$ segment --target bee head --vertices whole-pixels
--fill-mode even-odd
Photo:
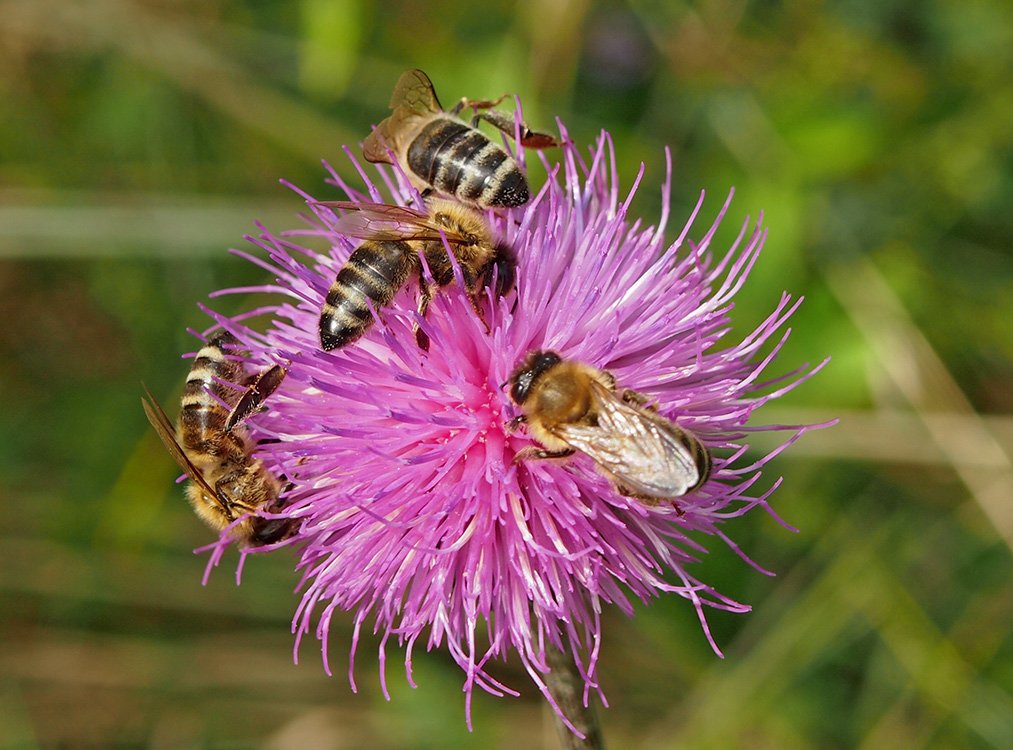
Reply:
[[[513,373],[510,378],[511,388],[511,398],[518,404],[522,404],[527,398],[533,385],[543,374],[562,361],[558,354],[552,351],[544,350],[537,350],[528,354],[524,361]]]

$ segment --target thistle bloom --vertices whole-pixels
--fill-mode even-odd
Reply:
[[[273,272],[276,285],[222,291],[282,294],[281,302],[231,318],[208,312],[246,345],[256,363],[286,363],[288,379],[249,425],[266,465],[289,483],[285,516],[297,518],[302,598],[292,621],[297,640],[314,631],[329,675],[328,629],[336,610],[351,611],[354,623],[349,676],[361,627],[380,634],[380,680],[386,694],[383,662],[392,638],[404,650],[407,679],[412,684],[412,654],[420,638],[427,649],[446,647],[463,671],[467,705],[475,686],[497,695],[516,692],[488,673],[489,660],[515,651],[538,688],[552,701],[545,685],[547,648],[571,655],[588,691],[597,689],[596,664],[602,633],[600,611],[609,603],[631,615],[634,601],[672,592],[691,602],[715,651],[704,615],[706,607],[738,612],[748,611],[690,573],[708,535],[740,552],[720,527],[758,506],[773,515],[767,498],[781,481],[760,483],[763,466],[809,427],[746,427],[754,410],[808,378],[822,365],[763,382],[764,372],[789,335],[785,323],[801,302],[785,293],[765,320],[741,340],[730,342],[729,309],[763,247],[766,231],[747,220],[729,251],[715,255],[711,241],[730,204],[730,194],[711,225],[691,240],[704,195],[674,242],[665,241],[671,180],[669,155],[660,223],[647,227],[627,214],[644,169],[624,195],[618,186],[611,138],[604,132],[586,160],[561,127],[564,144],[558,165],[545,161],[551,177],[525,207],[487,217],[518,257],[516,289],[502,299],[482,299],[489,332],[475,313],[460,278],[437,296],[423,320],[415,312],[416,284],[408,283],[361,341],[330,353],[320,350],[317,327],[326,291],[358,242],[336,233],[334,213],[312,202],[304,230],[250,239],[261,252],[241,255]],[[504,386],[516,364],[532,349],[549,349],[614,373],[620,386],[649,395],[661,413],[698,436],[714,455],[713,473],[702,487],[677,502],[650,507],[620,494],[580,452],[565,461],[514,461],[531,438],[505,425],[519,413]],[[366,189],[357,190],[332,171],[329,180],[352,200],[418,205],[419,197],[399,171],[380,167],[373,181],[350,154]],[[745,459],[748,434],[757,429],[787,429],[783,446],[760,458]],[[415,344],[416,323],[432,340],[428,354]],[[223,536],[211,557],[216,564],[229,541]],[[269,315],[261,333],[249,319]]]

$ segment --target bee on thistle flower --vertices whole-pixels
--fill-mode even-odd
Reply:
[[[276,304],[234,318],[210,315],[257,357],[287,363],[286,389],[247,427],[255,438],[270,438],[270,451],[260,457],[268,471],[288,479],[283,513],[299,523],[290,543],[297,543],[303,595],[293,617],[297,640],[312,632],[323,642],[324,668],[330,674],[327,645],[331,618],[347,610],[353,621],[352,662],[362,626],[381,634],[383,652],[395,642],[404,652],[408,682],[415,647],[445,648],[463,671],[467,705],[475,686],[496,695],[517,693],[486,669],[491,659],[515,652],[535,684],[548,698],[546,649],[558,649],[573,661],[588,690],[599,690],[596,669],[605,603],[632,615],[633,604],[669,592],[689,600],[716,652],[704,615],[706,608],[745,613],[749,607],[720,594],[693,574],[703,536],[738,549],[721,528],[727,521],[759,508],[776,517],[768,497],[781,481],[760,481],[769,460],[812,426],[788,427],[784,445],[759,458],[743,459],[751,431],[752,412],[810,378],[823,364],[764,381],[764,373],[787,338],[786,323],[801,302],[785,293],[755,330],[732,337],[728,315],[732,301],[760,254],[767,232],[747,219],[731,248],[715,252],[713,238],[730,207],[731,195],[700,230],[703,195],[674,240],[666,237],[671,178],[671,157],[661,193],[666,209],[653,227],[628,215],[642,172],[629,191],[619,188],[611,138],[606,132],[583,154],[560,125],[560,163],[545,162],[550,178],[524,206],[484,214],[494,233],[518,258],[513,290],[500,297],[492,283],[474,300],[449,247],[456,281],[433,299],[424,318],[417,313],[413,284],[406,285],[380,310],[370,307],[374,323],[354,345],[322,352],[317,331],[328,288],[360,242],[339,232],[340,220],[314,197],[300,191],[313,212],[305,228],[279,235],[265,231],[251,241],[261,252],[239,254],[270,270],[277,282],[253,290],[281,295]],[[623,491],[628,479],[581,449],[560,460],[531,460],[540,444],[515,421],[523,414],[508,385],[516,367],[538,350],[607,374],[638,398],[623,408],[648,428],[666,430],[683,474],[664,478],[675,489],[648,502]],[[398,167],[377,166],[377,182],[353,187],[331,170],[330,180],[351,203],[421,205],[421,198]],[[269,313],[265,331],[247,326],[251,314]],[[231,540],[223,535],[211,558],[216,564]],[[416,328],[431,341],[428,353],[416,344]]]

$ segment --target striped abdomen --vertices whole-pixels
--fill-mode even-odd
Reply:
[[[339,273],[328,291],[320,317],[320,339],[323,350],[331,350],[347,345],[360,337],[372,326],[374,319],[369,307],[370,300],[376,310],[389,304],[418,262],[418,255],[406,241],[366,241],[355,250]]]
[[[188,375],[182,396],[178,430],[181,447],[198,463],[201,454],[218,455],[246,450],[245,436],[242,431],[227,433],[225,427],[230,411],[224,404],[233,405],[240,397],[246,378],[242,364],[226,355],[238,355],[236,338],[225,331],[214,336],[200,349]],[[237,385],[232,388],[217,382],[216,378]]]
[[[682,440],[688,451],[698,471],[698,480],[686,490],[687,494],[694,491],[705,483],[711,474],[712,468],[712,458],[710,452],[699,439],[687,432],[678,428],[681,433]]]
[[[464,202],[485,207],[513,207],[525,204],[529,198],[528,184],[516,161],[500,146],[492,141],[482,132],[451,116],[437,116],[423,127],[407,149],[407,163],[412,172],[439,191],[454,196]]]

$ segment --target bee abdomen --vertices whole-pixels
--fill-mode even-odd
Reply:
[[[233,346],[239,343],[234,336],[224,331],[216,334],[199,350],[188,375],[181,400],[180,424],[185,433],[194,431],[198,433],[223,430],[228,416],[228,409],[223,405],[235,401],[245,378],[242,364],[226,355],[237,353]],[[225,382],[236,384],[236,388],[228,387]]]
[[[678,436],[688,452],[697,470],[697,480],[685,490],[687,494],[697,490],[710,476],[712,461],[710,452],[700,439],[674,424]]]
[[[712,460],[710,452],[702,442],[696,438],[685,434],[684,441],[698,470],[698,478],[695,484],[687,489],[687,493],[696,490],[705,483],[711,474],[712,466]]]
[[[443,117],[434,120],[425,126],[409,146],[407,160],[411,170],[441,192],[452,195],[465,202],[485,206],[497,206],[510,207],[522,205],[528,201],[529,193],[527,183],[517,163],[504,149],[478,130],[450,117]]]
[[[228,411],[204,390],[193,392],[189,382],[182,398],[182,406],[179,418],[184,437],[190,432],[195,430],[201,433],[209,431],[223,431],[228,417]]]
[[[229,463],[244,466],[250,461],[246,453],[251,449],[246,433],[242,429],[226,434],[220,427],[196,420],[190,423],[181,417],[179,435],[181,445],[192,453],[191,458],[195,462],[214,459],[213,463],[219,466],[224,463]]]
[[[329,289],[321,312],[320,327],[321,346],[326,350],[332,350],[348,344],[362,336],[374,322],[369,306],[369,300],[377,308],[387,305],[407,278],[408,272],[417,256],[408,243],[403,241],[367,241],[355,250]]]

